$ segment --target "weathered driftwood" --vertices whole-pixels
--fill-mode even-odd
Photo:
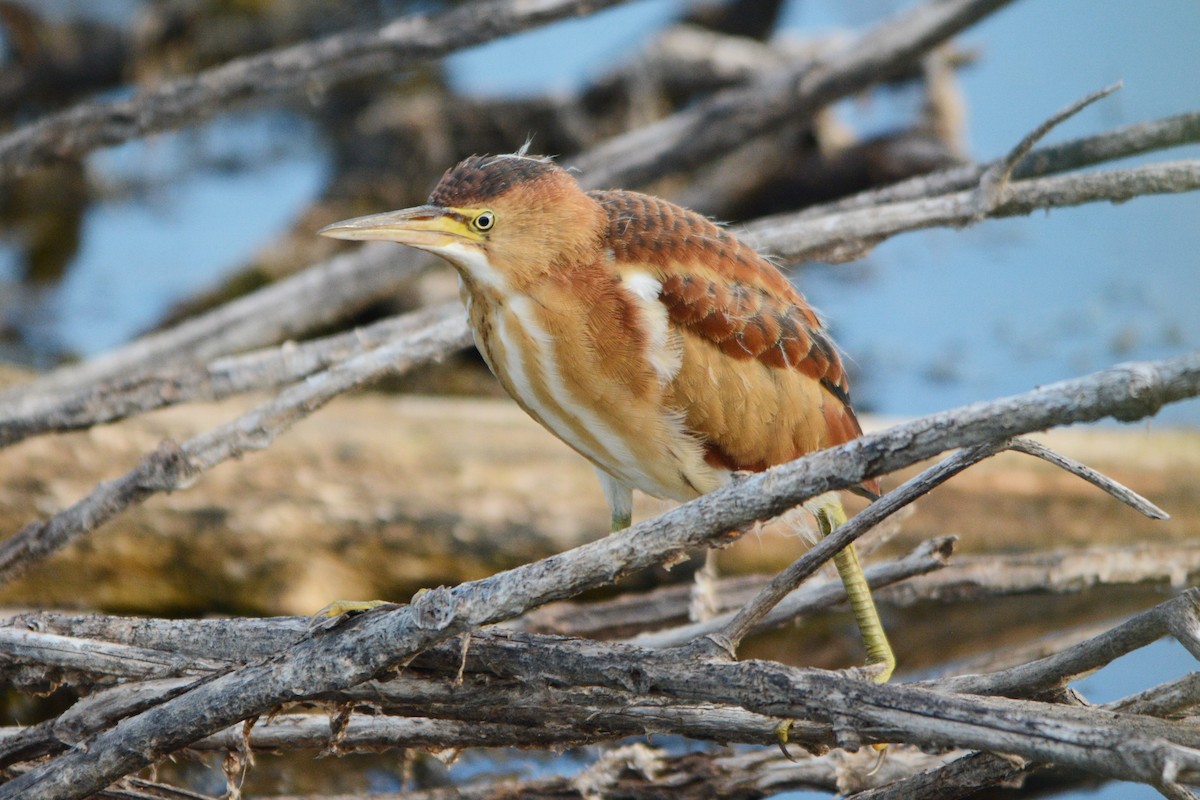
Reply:
[[[178,79],[127,100],[86,103],[40,120],[0,138],[0,174],[11,174],[37,164],[80,155],[98,147],[107,146],[186,123],[204,120],[251,96],[319,90],[346,81],[395,72],[460,49],[561,18],[587,13],[614,3],[619,0],[557,0],[532,7],[510,0],[490,0],[440,14],[403,16],[372,31],[348,31],[263,54],[237,59],[193,77]]]
[[[974,755],[944,768],[967,784],[1030,767],[1028,754],[1054,752],[1057,758],[1113,776],[1138,776],[1168,787],[1176,773],[1157,759],[1183,756],[1171,743],[1194,747],[1199,736],[1190,720],[1166,723],[1144,715],[1182,712],[1200,703],[1200,685],[1192,675],[1099,709],[957,698],[946,690],[1040,694],[1170,632],[1196,625],[1197,602],[1194,590],[1049,658],[989,675],[929,682],[926,693],[901,686],[871,687],[824,673],[792,670],[754,661],[739,665],[698,662],[672,651],[659,654],[637,648],[523,634],[477,633],[464,643],[447,642],[418,657],[403,675],[316,697],[329,705],[329,715],[287,714],[259,726],[231,728],[199,743],[199,747],[319,747],[339,752],[361,747],[418,746],[442,741],[457,744],[563,744],[654,731],[727,741],[768,742],[775,736],[779,717],[800,714],[813,721],[792,723],[789,738],[815,749],[892,737],[898,729],[925,729],[905,714],[948,713],[957,720],[956,732],[989,741],[989,748],[1026,754],[1026,761]],[[12,621],[34,641],[42,638],[44,646],[18,654],[30,663],[58,663],[66,641],[73,641],[86,659],[87,641],[35,629],[43,627],[89,637],[145,641],[147,632],[166,653],[236,654],[237,661],[256,660],[314,631],[306,620],[149,621],[28,615]],[[55,721],[19,731],[8,730],[0,740],[0,762],[63,751],[129,715],[195,686],[194,678],[158,678],[144,684],[118,687],[95,695]],[[840,774],[840,790],[880,784],[861,762]],[[143,667],[95,657],[91,669],[145,678]],[[918,775],[899,784],[915,793],[886,796],[925,796],[914,788],[929,780]],[[866,707],[826,705],[844,691]],[[910,771],[888,770],[889,781],[932,763],[903,761]],[[1120,747],[1120,767],[1102,754]],[[1086,723],[1105,733],[1079,737]],[[214,670],[195,657],[195,670]],[[708,698],[703,706],[691,705],[698,694]],[[159,675],[179,669],[162,663]],[[505,723],[492,722],[502,706]],[[1117,745],[1115,736],[1128,737],[1126,746]],[[926,747],[940,740],[919,738]],[[742,709],[766,709],[767,716]]]
[[[418,588],[479,577],[604,536],[606,509],[590,467],[505,400],[398,398],[359,393],[341,398],[323,410],[317,421],[295,427],[266,451],[227,463],[187,489],[132,509],[86,544],[68,548],[0,592],[0,601],[150,611],[157,608],[253,610],[260,613],[311,613],[336,597],[406,598]],[[921,500],[891,546],[890,553],[913,548],[925,537],[956,533],[963,552],[1037,550],[1051,525],[1060,546],[1129,545],[1123,554],[1025,556],[1009,560],[1009,592],[1032,591],[1048,579],[1065,590],[1105,580],[1183,582],[1198,569],[1189,539],[1200,529],[1200,507],[1192,478],[1200,469],[1200,433],[1150,429],[1051,432],[1044,441],[1150,493],[1173,517],[1156,524],[1129,510],[1114,510],[1111,500],[1081,482],[1033,459],[1009,454],[978,465]],[[100,480],[111,479],[166,439],[184,441],[239,414],[245,400],[173,409],[89,432],[31,439],[0,452],[4,473],[27,478],[0,486],[0,525],[13,532],[34,518],[67,507]],[[772,526],[720,554],[723,571],[777,571],[804,548],[789,524]],[[921,580],[928,592],[961,599],[1003,591],[989,565],[961,560],[944,577]],[[665,509],[662,502],[640,497],[637,519]],[[1045,525],[1027,526],[1028,509],[1036,509]],[[899,586],[897,597],[920,597]]]
[[[337,284],[345,309],[391,286],[367,253],[339,259],[287,286],[148,339],[96,365],[67,370],[9,395],[0,417],[26,433],[83,427],[157,407],[307,378],[267,401],[222,424],[203,421],[181,436],[173,411],[82,434],[23,442],[0,457],[31,458],[27,481],[4,489],[53,499],[0,553],[0,575],[65,568],[72,589],[103,548],[102,523],[165,510],[129,548],[149,569],[185,583],[201,568],[217,576],[201,608],[221,607],[226,586],[259,586],[262,609],[312,565],[287,600],[306,612],[334,596],[364,596],[357,559],[390,569],[380,595],[409,578],[425,583],[438,557],[490,577],[418,595],[411,604],[317,624],[307,620],[148,622],[31,615],[0,628],[7,678],[15,685],[46,690],[60,683],[95,691],[63,716],[0,737],[0,763],[16,768],[0,797],[76,798],[189,745],[230,749],[234,767],[248,746],[353,747],[508,744],[553,747],[661,730],[701,739],[769,743],[784,729],[792,741],[814,750],[886,741],[1017,754],[1013,759],[964,755],[926,778],[910,778],[905,796],[920,797],[937,781],[967,789],[1018,776],[1049,762],[1157,786],[1169,797],[1190,797],[1178,782],[1200,779],[1200,728],[1186,714],[1200,699],[1196,681],[1178,680],[1109,708],[1084,708],[1064,685],[1072,677],[1169,633],[1200,654],[1195,591],[1078,642],[1062,637],[1054,653],[979,675],[952,675],[924,685],[875,686],[850,675],[731,660],[749,629],[837,599],[826,589],[782,604],[784,593],[876,520],[930,485],[912,482],[816,546],[741,613],[696,629],[671,618],[656,644],[688,643],[668,651],[483,628],[492,623],[530,624],[530,610],[646,568],[677,563],[689,548],[719,545],[804,499],[962,446],[934,476],[1005,446],[1025,431],[1107,416],[1142,419],[1164,403],[1200,394],[1200,356],[1125,366],[1012,398],[932,415],[748,479],[627,531],[537,562],[538,550],[562,551],[604,517],[584,465],[559,450],[582,478],[510,477],[509,461],[529,442],[553,443],[533,426],[497,436],[478,476],[462,477],[460,450],[484,450],[475,419],[445,423],[454,445],[418,425],[395,440],[366,425],[366,398],[342,398],[348,417],[315,450],[299,448],[273,468],[263,468],[293,440],[280,434],[330,400],[400,366],[432,361],[467,344],[461,313],[447,309],[369,331],[381,344],[335,339],[201,365],[208,360],[311,330],[325,303],[320,284],[334,274],[366,274],[374,287]],[[938,43],[1007,0],[930,1],[806,63],[789,62],[648,127],[616,137],[580,156],[585,182],[636,184],[688,167],[731,144],[807,120],[831,100],[908,69]],[[258,91],[293,90],[316,76],[330,82],[450,50],[504,29],[603,4],[552,2],[535,8],[493,0],[439,17],[391,26],[381,35],[345,36],[237,62],[122,102],[83,106],[0,138],[0,172],[17,167],[12,155],[78,154],[99,144],[198,119]],[[852,232],[813,242],[806,217],[768,243],[795,257],[811,252],[861,253],[885,236],[914,227],[963,224],[1024,209],[1200,187],[1196,161],[1083,176],[1013,180],[1037,138],[1081,103],[1043,123],[1006,157],[961,186],[931,181],[905,200],[873,206],[873,226],[856,226],[863,208],[834,210],[823,224]],[[762,761],[722,783],[713,753],[695,757],[673,778],[637,748],[614,753],[571,785],[583,795],[633,772],[699,791],[764,791]],[[1037,484],[1008,495],[1013,507],[1036,509],[1042,486],[1062,487],[1048,472],[983,464],[934,495],[946,495],[978,474]],[[230,553],[183,556],[171,541],[155,562],[143,544],[183,516],[182,540],[219,527]],[[65,489],[48,465],[68,447],[89,456],[102,474]],[[526,550],[488,550],[473,564],[461,554],[462,538],[481,544],[501,521]],[[894,576],[943,565],[944,545],[873,571]],[[993,561],[968,586],[976,593],[1020,591]],[[1074,575],[1102,581],[1113,552],[1098,547]],[[1070,460],[1025,443],[1019,447],[1121,493]],[[1182,559],[1164,569],[1161,556],[1139,576],[1167,574],[1174,583],[1191,569]],[[382,521],[406,528],[398,542],[361,540]],[[846,775],[821,764],[813,784],[847,789]],[[1192,500],[1171,535],[1194,533],[1194,488],[1178,490]],[[963,586],[949,581],[906,590],[909,601]],[[227,462],[270,445],[272,450],[242,473]],[[221,494],[174,493],[223,462],[203,482]],[[264,543],[275,561],[259,567],[245,556]],[[281,75],[280,67],[312,64],[327,72]],[[254,536],[241,537],[232,515],[245,511]],[[422,542],[438,524],[452,544]],[[962,531],[963,516],[947,503],[942,512]],[[70,552],[37,566],[38,560],[73,541]],[[479,486],[495,487],[500,503],[477,496]],[[330,715],[292,713],[300,701]],[[286,295],[303,299],[300,308],[278,308]],[[460,32],[437,26],[471,16]],[[130,457],[124,468],[110,466],[123,447]],[[553,509],[532,527],[530,509]],[[278,723],[251,724],[283,708]],[[509,559],[524,566],[492,576]],[[1127,444],[1114,463],[1133,463]],[[146,784],[140,796],[172,791]]]
[[[978,404],[913,421],[736,482],[662,516],[572,551],[451,589],[437,589],[415,597],[411,605],[385,609],[316,631],[270,661],[251,663],[202,682],[92,738],[86,751],[72,750],[0,787],[0,797],[63,798],[84,796],[184,745],[285,703],[345,689],[376,676],[440,642],[513,617],[552,600],[568,597],[654,564],[673,561],[688,548],[718,542],[750,521],[775,516],[809,497],[912,464],[949,448],[975,445],[1058,424],[1110,416],[1130,420],[1155,412],[1162,404],[1200,394],[1200,355],[1164,361],[1132,364],[991,403]],[[1111,777],[1169,784],[1200,774],[1190,730],[1132,717],[1097,720],[1090,710],[1025,707],[1027,701],[923,695],[911,687],[881,686],[820,672],[798,672],[763,662],[724,664],[688,659],[686,650],[655,667],[625,650],[619,662],[652,682],[658,672],[675,682],[686,664],[688,681],[680,699],[729,702],[758,713],[829,721],[840,731],[839,744],[853,748],[862,734],[845,734],[842,718],[857,720],[885,739],[928,745],[957,745],[1020,754],[1028,760],[1067,764]],[[829,558],[858,534],[836,531],[811,549]]]

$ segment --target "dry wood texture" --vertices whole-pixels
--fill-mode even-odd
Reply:
[[[379,596],[402,600],[421,587],[467,580],[568,548],[605,534],[605,505],[589,467],[506,400],[394,398],[367,394],[344,397],[261,453],[227,463],[191,488],[153,500],[0,590],[3,601],[145,612],[163,608],[202,611],[216,608],[267,613],[312,613],[337,597]],[[894,552],[932,535],[958,534],[964,553],[1041,549],[1051,529],[1056,546],[1186,542],[1200,535],[1200,433],[1149,428],[1052,432],[1044,441],[1138,488],[1173,514],[1169,522],[1150,521],[1065,473],[1030,458],[1009,454],[975,467],[920,501],[894,541]],[[73,502],[99,480],[113,478],[166,438],[182,442],[237,415],[245,400],[168,410],[117,426],[27,441],[0,453],[5,473],[28,478],[0,486],[0,523],[8,531]],[[721,553],[722,568],[734,572],[777,570],[804,547],[788,525],[775,526]],[[665,509],[664,503],[643,497],[637,519]]]
[[[35,724],[0,726],[0,800],[73,800],[77,798],[204,800],[158,763],[187,751],[219,751],[232,799],[256,749],[344,752],[504,746],[557,750],[659,733],[757,748],[673,754],[642,742],[610,746],[577,776],[430,790],[411,797],[761,797],[790,788],[819,788],[867,798],[949,798],[1035,775],[1140,781],[1178,799],[1200,780],[1200,680],[1189,674],[1102,706],[1089,706],[1072,681],[1167,636],[1200,657],[1200,565],[1200,433],[1155,425],[1062,429],[1079,422],[1149,420],[1163,405],[1200,396],[1200,352],[1124,365],[1016,395],[895,424],[869,419],[865,437],[748,478],[678,508],[640,498],[633,528],[608,537],[604,501],[590,468],[507,401],[390,396],[362,391],[385,377],[421,370],[471,345],[459,305],[376,308],[427,273],[432,261],[384,246],[334,255],[312,246],[312,229],[348,205],[419,201],[431,177],[470,151],[506,152],[531,130],[592,188],[646,187],[745,217],[745,239],[788,262],[855,259],[894,234],[1054,208],[1200,190],[1200,161],[1079,170],[1200,139],[1197,111],[1050,146],[1037,144],[1057,124],[1115,90],[1106,88],[1051,115],[995,163],[967,163],[951,39],[1010,0],[924,0],[855,34],[795,45],[765,40],[780,5],[736,2],[692,17],[712,30],[678,27],[571,96],[481,100],[456,96],[431,60],[502,35],[618,4],[615,0],[482,0],[382,21],[378,3],[363,12],[372,25],[335,32],[320,3],[294,10],[296,27],[242,21],[206,48],[205,22],[167,6],[148,17],[146,38],[95,39],[112,70],[159,76],[172,60],[202,71],[138,86],[114,99],[83,100],[80,86],[52,94],[76,106],[16,115],[0,142],[0,178],[9,197],[72,195],[53,240],[69,241],[92,187],[81,160],[93,150],[256,104],[303,102],[330,139],[338,174],[280,252],[294,275],[84,362],[5,381],[0,409],[0,602],[33,610],[0,618],[0,680],[61,705]],[[867,533],[868,573],[886,614],[898,623],[900,662],[926,680],[876,686],[862,669],[822,670],[859,662],[838,630],[841,589],[815,572],[845,545]],[[860,141],[841,133],[828,105],[877,85],[919,82],[926,107],[894,130]],[[28,103],[47,65],[71,66],[62,48],[35,45],[60,27],[67,43],[87,41],[86,27],[52,24],[0,2],[20,67],[0,102]],[[823,541],[802,545],[800,502],[881,475],[891,493]],[[718,616],[691,622],[688,556],[722,546]],[[333,599],[369,597],[400,601],[362,614],[308,618]],[[296,615],[158,620],[47,610],[200,614]],[[863,745],[892,743],[879,771]],[[846,198],[847,193],[913,174],[918,178]],[[1084,590],[1108,586],[1102,608]],[[787,636],[743,638],[782,625]],[[1032,596],[1054,595],[1053,615]]]

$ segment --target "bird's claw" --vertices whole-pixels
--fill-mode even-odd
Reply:
[[[888,745],[885,743],[876,743],[869,746],[877,752],[877,758],[875,763],[867,773],[868,777],[873,776],[881,769],[888,751]]]
[[[793,763],[797,763],[797,759],[788,751],[787,746],[789,734],[793,724],[793,720],[788,719],[779,723],[775,730],[777,740],[777,744],[784,757]]]

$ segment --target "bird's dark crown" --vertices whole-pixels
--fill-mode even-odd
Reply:
[[[517,185],[533,181],[562,169],[547,158],[518,155],[471,156],[446,172],[428,200],[431,204],[444,207],[467,207],[498,197]]]

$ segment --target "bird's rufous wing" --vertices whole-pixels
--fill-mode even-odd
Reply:
[[[777,268],[731,234],[698,214],[657,198],[632,192],[591,192],[607,211],[610,223],[608,242],[619,268],[641,266],[661,282],[660,299],[683,340],[684,355],[675,385],[688,411],[688,427],[704,439],[710,461],[726,468],[759,470],[814,450],[850,441],[862,433],[851,405],[846,375],[836,349],[813,310]],[[733,421],[737,410],[729,408],[731,399],[752,416],[743,425]],[[878,493],[877,481],[864,485],[869,493]]]

